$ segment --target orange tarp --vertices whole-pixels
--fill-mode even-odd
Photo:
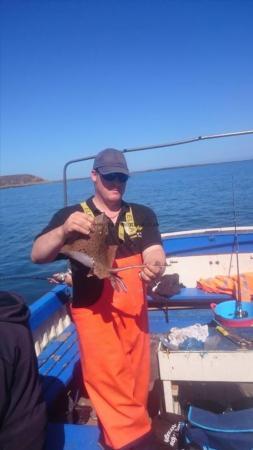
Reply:
[[[239,291],[241,290],[241,296],[240,300],[245,301],[249,301],[253,300],[253,272],[249,272],[242,274],[240,274],[239,279],[237,275],[231,276],[218,276],[211,278],[205,279],[201,279],[197,281],[197,287],[207,292],[211,293],[215,293],[228,294],[234,298],[239,299],[240,295]]]

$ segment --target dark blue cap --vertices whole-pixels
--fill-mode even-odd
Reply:
[[[98,170],[102,175],[113,173],[121,173],[126,175],[130,175],[124,154],[120,151],[112,148],[108,148],[98,153],[94,161],[93,168],[94,170]]]

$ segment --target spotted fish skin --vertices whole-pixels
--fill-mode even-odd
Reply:
[[[116,255],[117,245],[107,245],[107,239],[109,232],[108,228],[109,220],[107,216],[103,213],[94,217],[95,222],[94,231],[91,232],[89,236],[85,236],[63,246],[60,252],[71,258],[80,262],[84,265],[91,268],[91,272],[90,275],[95,275],[100,279],[109,278],[111,274],[110,270]]]

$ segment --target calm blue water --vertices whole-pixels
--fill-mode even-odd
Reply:
[[[158,216],[161,231],[177,231],[197,228],[229,226],[234,226],[232,176],[234,180],[236,203],[236,210],[238,226],[253,225],[253,160],[241,162],[220,164],[204,166],[163,170],[159,171],[133,174],[129,181],[125,199],[145,204],[153,208]],[[29,304],[49,289],[48,282],[29,279],[14,279],[18,276],[48,276],[54,272],[65,268],[65,263],[61,262],[44,265],[35,265],[30,262],[30,254],[33,238],[48,221],[53,213],[63,205],[63,188],[61,183],[38,185],[0,190],[1,202],[1,213],[0,224],[2,237],[0,251],[1,258],[0,285],[1,290],[13,290],[24,296]],[[92,183],[88,180],[69,181],[68,188],[69,204],[83,200],[92,194]]]

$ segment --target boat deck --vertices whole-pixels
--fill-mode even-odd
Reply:
[[[44,395],[49,407],[55,403],[59,404],[58,399],[60,394],[68,391],[70,383],[73,377],[79,361],[77,338],[74,325],[69,321],[67,305],[69,298],[68,290],[65,285],[60,285],[40,299],[32,309],[31,326],[36,338],[36,346],[38,354],[39,370],[43,378]],[[214,332],[213,313],[208,306],[210,299],[210,295],[191,289],[188,296],[186,300],[187,291],[183,289],[182,296],[177,296],[179,300],[174,300],[177,306],[173,305],[172,299],[168,299],[161,309],[153,308],[149,309],[149,324],[151,336],[153,362],[158,373],[157,347],[160,336],[166,334],[174,327],[182,328],[197,323],[202,324],[209,324],[212,332]],[[84,441],[86,450],[94,450],[98,448],[97,441],[99,431],[96,425],[72,425],[64,423],[50,423],[48,431],[46,450],[72,450],[81,448]],[[225,364],[228,373],[233,373],[233,361],[237,361],[241,371],[236,378],[239,381],[253,381],[240,375],[246,371],[250,378],[251,371],[248,365],[253,363],[248,357],[249,353],[253,355],[253,351],[242,351],[225,337],[219,335],[218,339],[223,346],[223,352],[233,352],[230,362]],[[175,410],[175,405],[178,400],[174,394],[178,395],[178,390],[172,390],[169,386],[182,379],[182,375],[178,376],[173,368],[174,377],[169,377],[167,373],[171,373],[171,362],[168,358],[168,353],[163,353],[163,364],[160,360],[160,377],[163,383],[164,390],[165,406],[167,410]],[[206,381],[208,377],[199,376],[194,378],[188,369],[190,364],[190,358],[194,357],[194,351],[183,352],[185,360],[175,364],[182,369],[187,381],[195,380]],[[207,348],[197,354],[199,364],[202,369],[202,362],[208,361],[207,355],[211,352]],[[197,293],[202,297],[209,297],[208,301],[198,309]],[[215,364],[212,360],[205,373],[216,373]],[[248,331],[253,338],[253,327]],[[238,360],[239,356],[243,357],[244,352],[244,361]],[[156,372],[153,381],[159,378]],[[224,360],[221,351],[221,365]],[[170,367],[168,371],[168,359],[170,362]],[[184,301],[189,302],[186,307]],[[159,395],[159,391],[155,395]]]
[[[59,423],[54,424],[50,423],[48,427],[46,446],[45,450],[79,450],[83,449],[88,450],[94,450],[101,449],[97,442],[99,435],[99,430],[97,426],[87,425],[75,425]]]

